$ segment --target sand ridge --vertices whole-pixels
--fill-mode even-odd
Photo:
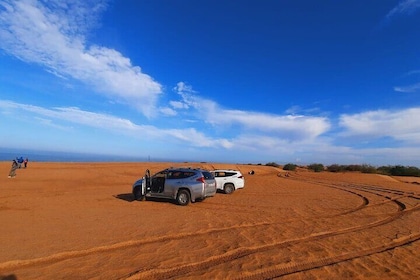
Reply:
[[[26,169],[18,169],[16,178],[8,179],[9,162],[1,162],[0,168],[0,212],[2,230],[0,241],[0,278],[21,279],[268,279],[414,279],[420,275],[420,269],[417,264],[420,252],[420,187],[400,179],[369,174],[351,173],[316,173],[305,170],[290,172],[289,177],[281,176],[283,171],[273,166],[205,163],[45,163],[31,162]],[[183,207],[164,200],[133,201],[130,185],[148,169],[153,173],[171,166],[239,169],[245,175],[246,187],[229,195],[217,193],[215,197]],[[255,174],[249,175],[251,169]]]

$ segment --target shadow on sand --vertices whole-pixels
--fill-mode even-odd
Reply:
[[[135,200],[132,193],[122,193],[124,194],[120,194],[114,195],[114,197],[125,201],[127,202],[131,202],[135,201]]]
[[[9,275],[0,275],[0,280],[17,280],[17,277],[13,274]]]
[[[115,198],[123,200],[127,202],[131,202],[136,201],[134,198],[132,193],[125,193],[121,194],[113,195]],[[160,198],[148,197],[144,199],[148,201],[152,201],[164,203],[176,204],[177,203],[173,200],[164,198]],[[1,278],[0,280],[2,280]]]

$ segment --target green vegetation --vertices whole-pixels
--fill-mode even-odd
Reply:
[[[334,164],[326,166],[320,163],[314,163],[307,166],[308,169],[317,172],[327,171],[332,172],[357,172],[375,174],[380,174],[394,176],[405,176],[420,177],[420,169],[416,167],[410,166],[403,166],[399,165],[393,166],[386,166],[376,167],[371,165],[365,164],[357,165],[359,164],[344,165]],[[292,163],[288,163],[283,166],[283,170],[291,171],[295,171],[298,165]],[[269,162],[264,165],[267,166],[272,166],[277,168],[281,166],[275,162]],[[258,165],[262,165],[260,162]]]
[[[267,165],[265,166],[268,166],[279,167],[280,165],[274,162],[270,162],[265,164]]]
[[[293,171],[296,170],[297,165],[291,163],[287,163],[289,164],[284,165],[283,170]]]
[[[356,171],[364,173],[378,173],[376,168],[373,166],[364,164],[362,165],[342,165],[334,164],[327,167],[327,170],[331,172],[341,172],[352,171]]]
[[[325,170],[324,165],[319,163],[315,163],[308,166],[309,171],[310,170],[312,170],[316,172],[321,172]]]
[[[398,165],[396,166],[384,166],[380,167],[377,169],[378,173],[383,174],[395,176],[409,176],[420,177],[420,169],[416,167],[408,166],[402,166]]]
[[[420,177],[420,169],[416,167],[408,166],[399,166],[401,165],[393,166],[382,166],[377,168],[373,166],[365,164],[361,165],[343,165],[333,164],[329,166],[328,165],[327,170],[331,172],[339,172],[356,171],[364,173],[370,173],[374,174],[375,173],[387,175],[398,176],[411,176]]]

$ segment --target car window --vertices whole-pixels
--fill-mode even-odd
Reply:
[[[214,179],[214,175],[210,172],[202,171],[204,172],[202,172],[205,179]]]
[[[179,171],[169,171],[167,174],[167,179],[177,179],[181,178],[181,173],[183,172]]]
[[[184,178],[188,178],[195,175],[195,172],[192,172],[188,171],[186,172],[182,172],[181,177]]]
[[[176,170],[168,172],[167,177],[167,179],[182,179],[190,177],[194,175],[195,173],[196,172],[188,171],[183,171]]]
[[[227,177],[231,176],[236,175],[236,173],[230,172],[226,172],[225,176]]]
[[[162,170],[164,171],[161,171],[157,173],[154,175],[152,176],[155,177],[165,177],[167,173],[167,170]]]

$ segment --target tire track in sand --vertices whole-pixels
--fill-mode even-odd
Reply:
[[[258,272],[238,277],[237,280],[247,280],[270,279],[305,271],[323,267],[354,259],[363,257],[379,253],[397,248],[411,243],[420,240],[420,233],[410,235],[391,242],[390,243],[363,250],[348,253],[331,257],[322,258],[316,261],[304,262],[292,265],[281,265],[272,269],[265,270]]]
[[[278,247],[282,247],[299,243],[316,240],[350,232],[354,232],[373,227],[389,223],[398,218],[406,212],[411,211],[416,211],[420,207],[414,207],[410,209],[405,209],[405,207],[399,207],[398,213],[393,213],[390,217],[368,224],[329,232],[317,233],[303,238],[288,240],[282,242],[256,247],[236,249],[221,255],[210,258],[201,262],[164,270],[156,269],[144,271],[136,271],[131,274],[134,280],[154,275],[152,278],[162,279],[172,275],[181,275],[193,271],[208,268],[222,263],[240,258],[255,253],[263,252]],[[188,238],[198,235],[203,235],[220,232],[229,231],[233,229],[243,229],[256,227],[273,225],[273,223],[264,222],[262,223],[252,224],[222,228],[212,229],[199,232],[164,236],[143,240],[131,240],[110,245],[96,247],[84,250],[63,252],[44,257],[25,260],[17,260],[0,263],[0,270],[8,270],[30,266],[43,265],[79,257],[87,256],[92,254],[105,253],[130,247],[159,242],[173,240]],[[336,257],[326,258],[316,262],[306,263],[294,266],[293,273],[318,267],[324,263],[331,264],[341,261],[358,257],[353,253]],[[343,191],[348,191],[362,198],[363,203],[354,209],[341,213],[343,215],[357,211],[369,205],[369,201],[367,197],[355,191],[349,191],[340,186],[335,185],[330,187],[338,188]],[[267,273],[283,275],[284,271],[289,271],[290,268],[281,267],[250,275],[256,279],[262,279]],[[391,243],[385,247],[376,247],[378,251],[391,249],[401,245]],[[359,251],[359,256],[376,253],[371,248],[370,250]],[[396,200],[398,198],[391,198],[387,197],[389,202]],[[328,216],[330,217],[340,215],[340,213]],[[408,244],[412,238],[407,239]]]
[[[126,279],[164,279],[187,274],[196,271],[200,271],[253,254],[305,242],[321,240],[326,238],[348,233],[352,233],[388,224],[401,217],[406,213],[420,210],[420,204],[408,209],[402,202],[398,201],[399,198],[408,197],[408,193],[402,193],[400,197],[396,197],[392,198],[387,195],[381,194],[387,201],[374,204],[370,206],[378,206],[388,202],[396,203],[398,211],[392,214],[388,217],[371,223],[332,231],[316,233],[309,236],[255,247],[239,248],[218,256],[214,256],[203,261],[174,267],[166,269],[156,268],[152,269],[133,271]],[[384,245],[335,256],[322,258],[316,261],[304,262],[292,265],[280,265],[270,269],[266,269],[259,272],[247,274],[240,277],[237,279],[269,279],[334,264],[341,262],[374,254],[400,247],[420,239],[420,233],[415,233],[398,239]],[[376,190],[359,190],[353,186],[353,190],[349,190],[341,186],[328,184],[328,187],[335,188],[344,191],[349,192],[362,198],[363,202],[359,207],[343,213],[343,215],[348,214],[361,209],[369,205],[369,200],[364,194],[356,191],[367,192],[377,196]],[[325,183],[320,183],[325,186]]]
[[[259,227],[264,226],[270,226],[279,223],[264,222],[260,223],[254,223],[246,225],[227,227],[207,230],[198,232],[164,236],[141,240],[131,240],[114,244],[95,247],[83,250],[61,252],[48,256],[23,260],[14,260],[0,263],[0,271],[4,270],[8,270],[51,263],[62,261],[74,258],[82,257],[94,254],[103,253],[124,249],[129,247],[140,246],[142,245],[186,238],[199,235],[207,235],[213,233],[228,231],[235,229],[242,229]],[[357,206],[355,209],[351,209],[340,214],[343,215],[359,210],[365,207],[369,202],[367,199],[362,197],[363,201],[361,205]],[[330,215],[322,218],[329,218],[332,215]],[[333,216],[339,215],[337,213]]]
[[[304,242],[315,241],[347,233],[352,233],[371,228],[387,224],[400,217],[405,213],[420,210],[420,205],[409,209],[399,210],[390,217],[374,222],[368,224],[332,231],[316,233],[306,237],[293,239],[255,247],[241,248],[233,250],[221,255],[211,257],[203,261],[174,267],[166,269],[159,269],[159,268],[144,270],[140,270],[132,272],[129,277],[121,279],[164,279],[182,275],[192,272],[204,270],[209,268],[253,254],[288,246]],[[270,279],[270,277],[264,278],[266,273],[272,274],[274,273],[279,276],[298,272],[336,263],[381,252],[401,246],[420,239],[420,233],[407,237],[398,239],[399,242],[392,242],[388,244],[369,249],[354,252],[328,258],[324,258],[319,261],[298,264],[291,267],[287,266],[283,266],[277,268],[252,275],[256,279]],[[263,277],[259,276],[262,273]]]
[[[206,230],[197,232],[163,236],[154,238],[139,240],[131,240],[110,245],[99,246],[84,250],[70,251],[62,252],[43,257],[23,260],[13,260],[0,263],[0,271],[4,270],[8,270],[51,263],[90,255],[92,254],[103,253],[142,245],[181,239],[188,238],[199,235],[205,235],[238,229],[245,229],[250,227],[267,226],[272,225],[266,221],[261,223],[244,225],[220,228]]]

